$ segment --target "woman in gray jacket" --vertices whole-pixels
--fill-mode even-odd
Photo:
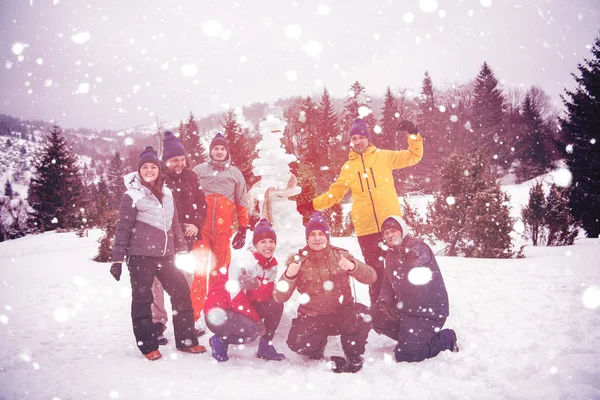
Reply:
[[[164,178],[161,173],[161,163],[153,147],[149,146],[140,154],[137,171],[126,175],[124,179],[127,190],[122,196],[112,257],[113,263],[110,270],[116,281],[120,280],[122,262],[127,258],[127,262],[132,290],[132,300],[131,313],[134,333],[139,350],[151,361],[161,358],[157,340],[157,330],[153,328],[151,309],[153,298],[151,289],[154,278],[158,278],[171,299],[175,340],[177,349],[189,353],[202,353],[206,351],[205,347],[198,344],[198,340],[194,333],[194,320],[188,285],[182,272],[174,266],[174,257],[177,252],[187,252],[187,244],[181,231],[172,193],[164,184]]]

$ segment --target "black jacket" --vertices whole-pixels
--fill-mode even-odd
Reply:
[[[184,169],[181,174],[167,173],[167,177],[165,182],[168,188],[172,191],[179,218],[181,224],[187,223],[195,225],[198,229],[198,237],[186,237],[188,244],[188,250],[192,250],[194,240],[198,239],[206,218],[206,207],[205,194],[199,186],[196,173],[189,169]],[[181,229],[185,231],[183,224]]]
[[[399,246],[390,248],[385,258],[385,272],[380,295],[378,301],[382,301],[404,313],[415,316],[433,319],[438,319],[449,316],[449,305],[447,293],[443,278],[433,252],[428,245],[421,240],[407,235]]]

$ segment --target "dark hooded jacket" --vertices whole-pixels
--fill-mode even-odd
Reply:
[[[423,241],[408,234],[405,223],[402,219],[392,216],[403,228],[403,239],[400,245],[390,247],[385,258],[385,273],[378,302],[383,302],[409,315],[434,319],[446,318],[449,314],[449,307],[448,296],[441,272],[431,248]]]

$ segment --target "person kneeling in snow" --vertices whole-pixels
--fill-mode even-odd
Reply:
[[[204,308],[207,326],[215,335],[209,339],[213,357],[220,362],[228,361],[228,344],[246,344],[255,341],[260,336],[257,357],[267,360],[281,361],[285,358],[284,354],[278,353],[271,342],[281,319],[283,311],[283,305],[276,302],[273,298],[274,280],[277,273],[277,261],[273,256],[276,245],[276,235],[268,220],[262,218],[255,227],[252,241],[255,249],[250,248],[240,256],[233,260],[228,268],[220,268],[217,281],[211,286]]]
[[[442,329],[449,313],[448,296],[441,273],[431,248],[421,240],[413,237],[408,232],[408,228],[404,220],[398,216],[389,216],[383,223],[381,229],[385,242],[389,248],[385,261],[385,272],[380,295],[372,311],[373,319],[373,328],[377,333],[385,335],[397,341],[394,353],[396,361],[415,362],[434,357],[444,350],[458,351],[456,335],[453,329]]]
[[[297,318],[293,319],[287,342],[290,350],[316,360],[324,358],[324,350],[329,336],[341,335],[341,343],[346,357],[330,357],[334,364],[333,372],[358,372],[362,367],[362,359],[371,325],[367,307],[354,301],[350,285],[350,276],[365,284],[372,284],[377,278],[375,270],[371,267],[356,259],[346,250],[329,245],[330,234],[325,215],[320,212],[314,212],[306,226],[306,234],[307,246],[300,250],[298,255],[290,257],[286,271],[277,283],[274,293],[275,300],[282,303],[288,300],[296,288],[302,294]]]

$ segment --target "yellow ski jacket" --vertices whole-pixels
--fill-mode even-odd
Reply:
[[[415,165],[420,161],[423,155],[423,138],[418,134],[411,134],[408,138],[408,149],[397,151],[379,149],[372,144],[361,154],[351,151],[349,155],[349,160],[344,164],[336,181],[332,184],[327,192],[313,199],[313,206],[316,211],[328,208],[335,204],[339,203],[349,189],[352,191],[352,220],[358,237],[380,232],[380,225],[388,216],[395,215],[402,216],[401,210],[394,184],[393,170]]]

